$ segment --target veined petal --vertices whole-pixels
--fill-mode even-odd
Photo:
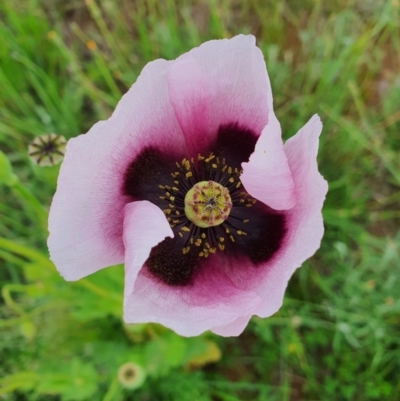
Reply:
[[[245,291],[235,286],[223,269],[211,257],[200,271],[192,285],[183,287],[179,286],[174,287],[167,285],[153,276],[146,268],[141,269],[135,283],[133,292],[125,299],[124,316],[125,321],[129,323],[135,323],[156,322],[170,328],[180,335],[187,336],[195,336],[211,328],[230,323],[237,318],[238,312],[248,314],[255,310],[261,299],[258,295],[251,291]]]
[[[242,163],[243,171],[241,176],[241,180],[245,188],[250,195],[272,208],[276,210],[287,210],[293,208],[296,203],[295,189],[292,175],[284,149],[281,137],[281,130],[279,122],[273,113],[270,113],[269,121],[258,140],[254,152],[247,163]]]
[[[187,152],[184,138],[169,99],[166,76],[170,63],[164,60],[158,60],[147,65],[136,82],[121,100],[111,118],[94,125],[88,133],[72,139],[68,142],[65,158],[60,170],[57,189],[50,211],[48,245],[51,259],[66,280],[76,280],[107,266],[124,262],[124,247],[122,238],[124,206],[133,200],[123,194],[124,175],[129,165],[142,150],[149,147],[156,148],[173,158],[175,154],[181,155]]]
[[[284,148],[294,180],[297,202],[294,208],[286,212],[288,230],[285,242],[281,250],[274,259],[266,264],[264,277],[260,278],[258,286],[254,290],[263,297],[263,301],[257,309],[256,314],[262,317],[267,317],[273,314],[280,308],[288,281],[296,269],[301,266],[304,261],[312,256],[320,246],[324,231],[321,209],[328,189],[327,183],[319,172],[316,158],[318,150],[318,141],[322,128],[322,124],[318,116],[314,115],[306,125],[294,136],[285,143]]]
[[[229,276],[236,286],[244,290],[256,292],[263,300],[252,313],[261,317],[267,317],[275,313],[281,306],[288,281],[296,269],[301,266],[303,262],[314,254],[319,247],[324,231],[321,211],[327,190],[327,184],[319,172],[316,159],[318,148],[318,140],[322,127],[321,121],[318,116],[314,116],[295,136],[288,140],[284,146],[294,183],[297,203],[294,208],[282,212],[285,220],[285,234],[279,247],[270,259],[257,263],[245,258],[239,261],[237,266],[233,265],[229,272]],[[273,232],[278,227],[270,224],[267,232]],[[265,241],[265,250],[270,246],[269,241]],[[217,328],[218,333],[224,333],[223,329]],[[238,320],[238,326],[244,320]]]
[[[125,205],[124,230],[123,236],[125,248],[125,303],[129,305],[129,300],[132,294],[137,276],[140,270],[148,258],[152,248],[167,237],[174,237],[173,231],[170,227],[164,214],[158,207],[147,201],[137,201]]]
[[[214,140],[220,126],[232,124],[236,124],[259,135],[268,122],[268,113],[272,112],[272,92],[262,53],[255,45],[255,38],[250,35],[246,36],[240,35],[230,39],[209,41],[178,58],[172,65],[168,75],[168,84],[171,102],[174,108],[176,115],[186,139],[190,155],[194,155],[205,150]]]
[[[245,316],[241,316],[237,318],[233,321],[232,322],[222,326],[219,326],[211,328],[211,331],[216,334],[224,337],[239,336],[244,330],[248,324],[251,317],[251,315],[247,315]]]

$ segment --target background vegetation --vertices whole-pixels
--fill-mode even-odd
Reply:
[[[11,400],[203,401],[400,400],[400,231],[400,7],[399,0],[268,1],[264,0],[114,0],[20,0],[0,1],[0,142],[1,150],[0,167],[0,399]],[[325,124],[319,152],[319,166],[330,187],[324,210],[326,231],[321,248],[291,279],[282,310],[269,319],[254,318],[240,338],[219,338],[208,333],[198,338],[184,339],[157,325],[126,326],[121,322],[122,266],[106,269],[75,283],[63,282],[48,259],[45,241],[47,212],[55,187],[57,167],[36,167],[27,156],[27,144],[37,136],[51,132],[70,138],[87,131],[98,119],[105,119],[148,61],[161,57],[171,59],[206,40],[233,36],[239,33],[254,33],[265,56],[274,92],[275,108],[288,139],[317,111]],[[126,362],[135,362],[147,377],[132,390],[117,372]]]

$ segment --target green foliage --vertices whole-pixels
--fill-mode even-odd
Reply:
[[[4,153],[0,151],[0,185],[12,185],[13,181],[16,179],[12,171],[12,167],[10,162],[7,157]]]
[[[400,8],[398,0],[376,2],[355,0],[311,1],[220,1],[90,0],[82,1],[4,0],[0,2],[0,242],[0,396],[7,400],[138,400],[227,401],[258,400],[262,401],[317,400],[400,400],[400,323],[399,276],[400,240],[399,224],[400,178],[400,111]],[[219,338],[208,333],[196,338],[185,339],[158,325],[126,325],[122,321],[123,266],[114,266],[74,283],[64,282],[48,259],[45,242],[47,235],[47,212],[56,184],[58,167],[43,169],[30,163],[26,146],[36,136],[51,132],[70,138],[88,130],[97,120],[108,118],[121,95],[135,80],[144,64],[156,58],[173,58],[206,40],[231,36],[240,33],[254,33],[263,51],[274,91],[274,104],[286,138],[290,137],[317,111],[324,122],[319,158],[320,169],[329,183],[329,193],[323,210],[326,232],[320,251],[292,277],[282,309],[270,319],[254,318],[240,338]],[[130,362],[142,367],[146,380],[135,389],[124,387],[118,376],[120,368]]]

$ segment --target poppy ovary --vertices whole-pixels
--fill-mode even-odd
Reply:
[[[210,180],[208,181],[201,181],[195,184],[186,194],[184,201],[185,206],[184,210],[187,218],[192,222],[199,227],[206,228],[216,226],[222,224],[228,217],[233,204],[228,189],[215,181]]]

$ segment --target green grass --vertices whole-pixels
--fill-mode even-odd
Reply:
[[[400,301],[399,297],[400,221],[400,5],[398,0],[378,1],[345,0],[319,1],[205,0],[191,1],[121,0],[51,1],[45,0],[1,1],[0,10],[0,147],[11,163],[15,175],[1,183],[6,167],[0,159],[0,288],[0,400],[137,400],[228,401],[251,400],[285,401],[400,400]],[[323,210],[326,230],[321,249],[292,277],[282,310],[269,319],[254,318],[240,338],[225,339],[207,334],[195,339],[184,339],[156,325],[124,326],[121,321],[122,267],[109,268],[72,284],[63,281],[46,257],[46,217],[59,169],[38,167],[29,162],[26,145],[36,136],[52,131],[70,138],[88,130],[97,120],[107,118],[120,98],[147,62],[159,57],[171,59],[206,40],[232,36],[239,33],[254,33],[264,53],[274,92],[274,104],[286,138],[291,136],[315,113],[319,113],[324,123],[319,156],[320,169],[329,183],[329,193]],[[133,392],[121,387],[116,378],[119,366],[130,360],[144,366],[148,376],[143,387]],[[217,345],[223,354],[217,362],[205,366],[193,363],[198,357],[211,361],[219,359]]]

